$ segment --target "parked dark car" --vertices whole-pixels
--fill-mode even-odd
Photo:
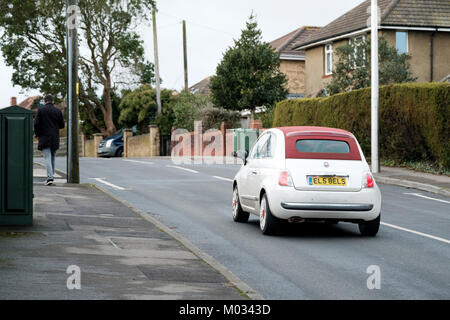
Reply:
[[[104,140],[100,142],[97,152],[99,157],[103,157],[107,158],[114,157],[123,157],[124,144],[123,139],[123,133],[121,133],[116,135],[105,138]]]

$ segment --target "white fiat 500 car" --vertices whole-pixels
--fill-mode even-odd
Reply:
[[[354,135],[344,130],[320,127],[286,127],[267,130],[260,137],[248,155],[246,151],[238,151],[235,155],[243,160],[244,164],[235,177],[233,187],[233,219],[237,222],[247,222],[250,214],[259,215],[262,233],[268,235],[279,233],[282,222],[287,222],[295,224],[312,221],[322,221],[332,223],[344,222],[357,223],[363,236],[376,236],[380,227],[381,205],[381,194],[358,142]]]

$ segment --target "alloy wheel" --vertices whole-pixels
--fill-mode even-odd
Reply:
[[[261,202],[260,209],[260,226],[261,230],[264,230],[266,224],[267,216],[266,200],[265,197],[264,197]]]

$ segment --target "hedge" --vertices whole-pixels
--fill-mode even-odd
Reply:
[[[398,162],[422,160],[437,162],[446,169],[450,168],[450,123],[449,118],[450,83],[427,83],[425,84],[399,84],[380,87],[379,95],[380,123],[379,121],[380,135],[379,139],[380,147],[380,157]],[[367,88],[324,98],[286,100],[278,103],[276,107],[273,126],[277,127],[290,126],[319,126],[339,128],[347,130],[353,133],[359,141],[365,154],[370,156],[371,144],[371,89]]]

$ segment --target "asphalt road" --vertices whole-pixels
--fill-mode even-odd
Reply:
[[[321,224],[306,224],[287,228],[281,237],[265,237],[260,233],[258,217],[252,215],[248,224],[235,224],[231,216],[232,180],[240,165],[175,165],[168,159],[80,159],[81,181],[98,184],[136,207],[149,213],[168,226],[176,230],[202,250],[217,260],[264,297],[270,299],[450,299],[450,198],[411,189],[386,185],[380,185],[383,197],[382,214],[382,226],[377,238],[364,238],[360,236],[357,225],[342,223],[334,227]],[[380,289],[369,290],[367,282],[374,276],[367,270],[380,270]],[[57,158],[57,168],[65,171],[65,158]],[[42,163],[42,159],[34,159]]]

